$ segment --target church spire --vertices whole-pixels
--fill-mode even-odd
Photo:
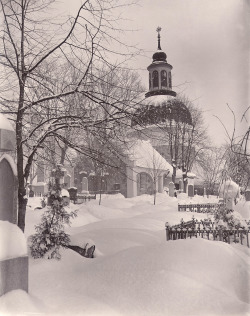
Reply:
[[[161,27],[158,26],[156,30],[158,33],[158,50],[161,50],[160,39],[160,37]]]
[[[158,34],[157,39],[158,37],[158,47],[157,51],[153,54],[152,59],[153,59],[152,64],[148,66],[149,76],[149,90],[145,96],[147,97],[155,95],[169,95],[175,97],[177,93],[172,90],[172,78],[171,71],[173,67],[167,63],[167,56],[165,52],[161,48],[161,38],[160,33],[162,28],[158,26],[156,30]]]

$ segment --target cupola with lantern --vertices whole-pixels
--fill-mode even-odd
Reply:
[[[177,93],[172,90],[172,78],[171,71],[173,67],[167,61],[167,56],[165,52],[161,48],[161,39],[160,35],[161,27],[157,27],[158,37],[158,47],[157,51],[153,54],[152,59],[153,59],[152,63],[148,66],[147,70],[149,71],[149,90],[145,96],[148,97],[155,95],[169,95],[175,97]]]

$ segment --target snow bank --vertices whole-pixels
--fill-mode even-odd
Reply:
[[[1,297],[0,298],[0,315],[4,316],[9,315],[17,316],[36,315],[45,314],[45,307],[43,303],[36,298],[22,290],[16,290],[9,292]]]
[[[99,316],[114,315],[132,316],[199,315],[219,315],[246,315],[249,310],[249,289],[248,254],[242,253],[240,247],[236,247],[220,242],[209,241],[202,239],[189,239],[142,246],[133,245],[112,255],[99,257],[91,261],[81,257],[72,251],[68,250],[63,253],[63,260],[58,262],[40,260],[39,264],[31,262],[32,277],[30,281],[30,291],[45,302],[48,307],[49,315],[92,315]],[[114,245],[112,241],[110,248]]]
[[[219,198],[216,197],[218,196],[212,196],[212,195],[208,197],[206,195],[205,197],[198,195],[193,196],[195,197],[187,197],[189,196],[185,193],[181,193],[177,196],[180,205],[181,204],[204,204],[213,203],[217,203],[219,202]]]
[[[173,241],[166,241],[165,232],[165,222],[168,221],[171,225],[179,223],[182,217],[185,221],[190,220],[193,215],[199,220],[211,215],[188,212],[178,212],[178,199],[170,197],[166,194],[157,194],[157,205],[153,206],[153,197],[146,195],[129,199],[121,197],[104,198],[100,207],[97,200],[80,205],[71,204],[71,208],[78,208],[78,216],[71,226],[67,231],[71,237],[72,244],[83,245],[87,242],[96,245],[95,259],[89,259],[82,257],[75,252],[69,249],[62,251],[62,261],[56,261],[30,258],[30,295],[24,298],[26,312],[33,311],[51,315],[126,316],[177,316],[189,315],[196,316],[249,315],[250,306],[249,249],[238,244],[229,244],[197,238]],[[24,305],[20,308],[20,293],[14,291],[0,298],[0,305],[7,300],[13,315],[21,315]],[[34,224],[38,220],[37,216],[41,211],[32,211],[30,208],[27,212],[27,232],[32,230],[29,226]],[[41,302],[35,302],[34,297],[38,298]],[[206,199],[199,197],[200,201]],[[42,301],[45,306],[41,306]]]
[[[0,260],[4,260],[21,256],[27,255],[27,248],[25,236],[19,227],[7,221],[0,221]]]

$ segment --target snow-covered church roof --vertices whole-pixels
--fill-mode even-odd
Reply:
[[[128,155],[129,160],[135,161],[134,162],[135,166],[143,168],[145,168],[163,170],[169,171],[170,175],[172,174],[173,170],[172,166],[167,162],[165,158],[161,156],[159,152],[154,149],[150,142],[151,141],[141,140],[135,140],[130,143],[130,147],[126,150],[126,154]],[[177,177],[181,177],[182,173],[178,171],[177,173]]]

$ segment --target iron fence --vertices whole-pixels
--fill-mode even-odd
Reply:
[[[209,203],[205,204],[178,204],[178,211],[181,212],[189,212],[206,213],[210,213],[212,214],[216,212],[221,205],[222,204],[216,203]]]
[[[246,227],[237,227],[229,229],[225,229],[222,225],[216,226],[215,222],[211,221],[211,219],[202,220],[200,221],[194,219],[187,222],[182,221],[179,225],[170,226],[167,221],[165,225],[166,229],[166,241],[172,240],[185,239],[194,237],[197,238],[199,237],[211,240],[223,241],[229,243],[240,243],[249,247],[249,243],[250,223],[246,221]]]

